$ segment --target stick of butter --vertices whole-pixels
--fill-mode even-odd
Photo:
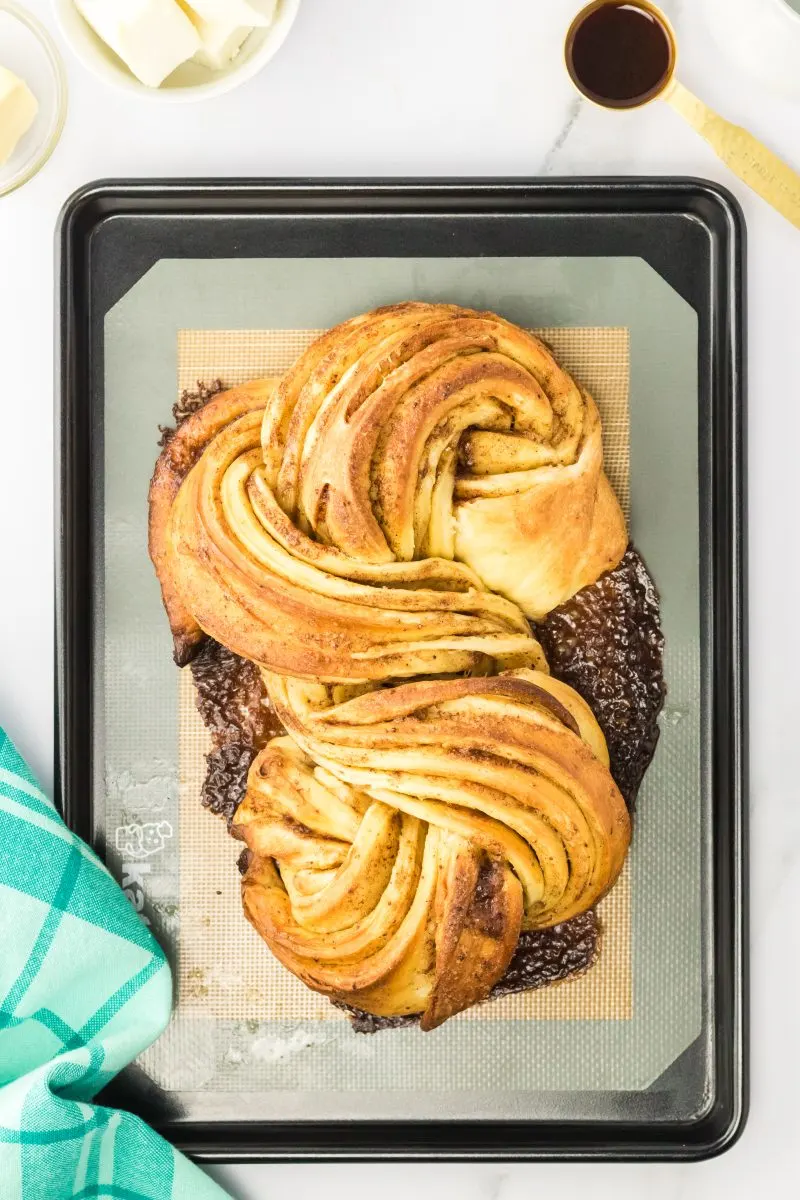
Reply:
[[[0,66],[0,167],[7,162],[21,138],[31,127],[38,111],[38,102],[27,84],[7,68]]]
[[[180,65],[190,59],[201,47],[201,39],[194,25],[174,0],[75,0],[76,7],[101,39],[123,60],[137,78],[147,86],[157,87]]]

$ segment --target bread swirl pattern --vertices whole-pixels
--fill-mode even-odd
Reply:
[[[539,617],[620,560],[627,540],[624,521],[604,475],[597,409],[535,338],[498,317],[442,305],[406,304],[364,315],[322,336],[275,387],[264,381],[218,397],[182,426],[157,467],[151,494],[151,549],[182,662],[206,633],[258,665],[287,732],[258,755],[233,827],[253,853],[242,885],[246,913],[280,959],[312,987],[378,1015],[420,1013],[427,1029],[487,995],[508,964],[521,930],[554,925],[592,906],[617,878],[629,841],[628,813],[609,772],[604,740],[589,708],[571,689],[553,679],[526,617]],[[193,465],[179,485],[175,468],[189,448]]]

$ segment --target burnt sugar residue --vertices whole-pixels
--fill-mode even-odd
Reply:
[[[619,565],[553,611],[534,628],[547,657],[552,674],[576,690],[590,706],[606,738],[612,774],[629,808],[633,808],[640,783],[654,754],[659,734],[658,718],[667,693],[662,669],[664,641],[660,625],[658,596],[652,580],[639,553],[630,545]]]
[[[207,758],[207,771],[201,794],[202,803],[216,813],[225,817],[229,825],[245,793],[249,768],[258,751],[271,739],[285,732],[270,702],[259,671],[255,664],[234,654],[213,639],[207,639],[191,664],[198,709],[212,738],[213,747]]]
[[[567,67],[575,83],[586,96],[604,106],[618,108],[634,107],[657,95],[668,79],[674,63],[674,49],[671,37],[663,24],[646,6],[610,0],[577,19],[569,34],[566,47]]]
[[[157,444],[163,448],[167,446],[172,440],[179,427],[191,416],[217,395],[226,389],[221,379],[216,379],[210,385],[198,380],[195,389],[184,389],[177,402],[173,406],[172,411],[174,426],[159,425],[160,438]]]

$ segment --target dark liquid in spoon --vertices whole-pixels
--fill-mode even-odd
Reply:
[[[610,1],[591,11],[572,28],[566,47],[567,66],[575,83],[588,97],[605,106],[617,108],[635,107],[658,93],[672,69],[674,52],[671,39],[663,25],[650,11],[635,4]]]

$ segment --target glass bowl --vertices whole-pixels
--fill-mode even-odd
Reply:
[[[40,104],[33,125],[21,139],[6,163],[0,166],[0,196],[8,194],[30,180],[48,161],[60,137],[65,121],[67,106],[67,87],[65,71],[58,49],[48,32],[32,14],[11,0],[0,0],[0,65],[8,68],[26,82]]]

